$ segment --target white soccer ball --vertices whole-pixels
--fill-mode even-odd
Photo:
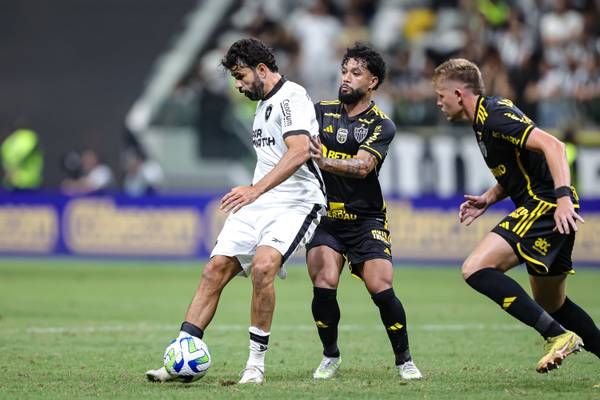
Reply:
[[[207,372],[211,364],[212,360],[207,346],[201,339],[188,335],[181,335],[172,341],[166,349],[164,355],[164,365],[169,374],[184,382],[191,382],[204,376]]]

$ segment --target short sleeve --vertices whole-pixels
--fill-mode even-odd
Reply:
[[[500,100],[494,108],[489,112],[489,116],[485,122],[486,127],[491,133],[493,138],[500,141],[507,142],[519,148],[524,148],[528,138],[535,125],[532,120],[527,117],[522,111],[517,108],[508,100]]]
[[[307,134],[313,131],[314,123],[316,121],[315,112],[315,107],[307,94],[295,92],[280,101],[279,106],[281,109],[281,124],[283,137],[290,132],[299,132],[306,131]]]
[[[389,145],[395,136],[396,132],[395,124],[390,119],[385,119],[378,123],[373,130],[363,143],[358,148],[367,151],[373,154],[378,160],[380,163],[384,159],[387,153]]]

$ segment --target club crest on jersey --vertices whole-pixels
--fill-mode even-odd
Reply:
[[[336,135],[336,140],[341,144],[345,143],[347,140],[348,134],[348,130],[345,128],[338,128]]]
[[[265,120],[266,122],[269,118],[271,114],[272,110],[272,106],[270,103],[266,109],[265,114]]]
[[[361,127],[355,127],[353,132],[354,136],[354,137],[358,143],[361,143],[366,137],[368,133],[368,128],[363,125],[359,126]]]

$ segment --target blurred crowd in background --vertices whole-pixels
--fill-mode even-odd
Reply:
[[[435,105],[430,79],[434,66],[450,57],[459,56],[473,60],[481,66],[488,93],[507,97],[513,100],[542,127],[550,130],[600,125],[600,1],[592,0],[316,0],[291,1],[245,0],[233,15],[225,30],[217,39],[214,47],[202,53],[195,68],[182,80],[155,123],[181,125],[197,123],[200,128],[210,132],[215,126],[225,130],[233,129],[231,116],[223,117],[223,112],[215,114],[213,110],[227,110],[224,106],[233,103],[232,114],[244,121],[251,117],[253,108],[237,96],[233,96],[225,74],[219,67],[219,59],[232,41],[244,35],[261,38],[275,50],[280,69],[288,78],[305,85],[313,100],[337,98],[340,57],[355,41],[369,42],[385,54],[388,66],[387,80],[377,93],[376,100],[400,128],[444,123]]]
[[[487,93],[510,98],[541,127],[571,142],[577,142],[577,132],[584,130],[599,132],[600,123],[600,0],[242,0],[238,0],[199,53],[193,67],[181,78],[152,121],[152,126],[161,128],[186,127],[197,136],[196,158],[203,160],[242,160],[251,156],[248,134],[255,108],[254,103],[234,91],[231,78],[219,64],[228,47],[237,39],[250,36],[259,38],[273,48],[281,72],[288,78],[305,86],[314,101],[337,98],[341,57],[346,49],[358,41],[372,44],[384,54],[388,68],[386,80],[376,93],[376,102],[395,122],[399,131],[422,134],[434,132],[467,134],[470,130],[450,126],[437,108],[430,80],[434,67],[450,57],[465,57],[478,63],[483,73]],[[135,196],[153,194],[167,178],[161,167],[128,130],[123,148],[118,149],[118,161],[107,166],[98,148],[74,149],[61,159],[61,170],[64,176],[59,189],[68,194],[95,193],[116,190]],[[1,152],[5,189],[25,189],[40,187],[44,158],[37,135],[27,124],[20,124],[4,141]]]
[[[133,197],[141,197],[155,194],[163,182],[164,176],[161,166],[154,160],[148,157],[136,141],[129,135],[131,139],[125,146],[121,156],[121,167],[118,173],[113,172],[112,168],[105,162],[95,149],[88,148],[81,151],[71,150],[66,152],[60,162],[64,177],[59,190],[66,195],[102,194],[120,192]],[[37,133],[31,129],[19,128],[6,137],[0,145],[0,157],[3,173],[2,188],[10,192],[28,192],[36,190],[42,186],[44,161],[44,155]]]

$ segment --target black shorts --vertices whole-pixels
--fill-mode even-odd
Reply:
[[[361,277],[362,266],[365,261],[376,259],[384,259],[392,262],[390,234],[387,228],[387,221],[372,218],[352,221],[342,221],[324,217],[317,227],[312,240],[306,247],[307,251],[314,247],[323,245],[329,247],[344,256],[348,262],[352,274]]]
[[[555,228],[554,214],[556,204],[540,200],[530,199],[522,206],[517,208],[497,224],[491,231],[501,236],[510,244],[520,261],[525,263],[529,274],[537,276],[555,276],[574,272],[572,266],[572,252],[576,233],[571,228],[571,233],[567,235],[559,233]]]

